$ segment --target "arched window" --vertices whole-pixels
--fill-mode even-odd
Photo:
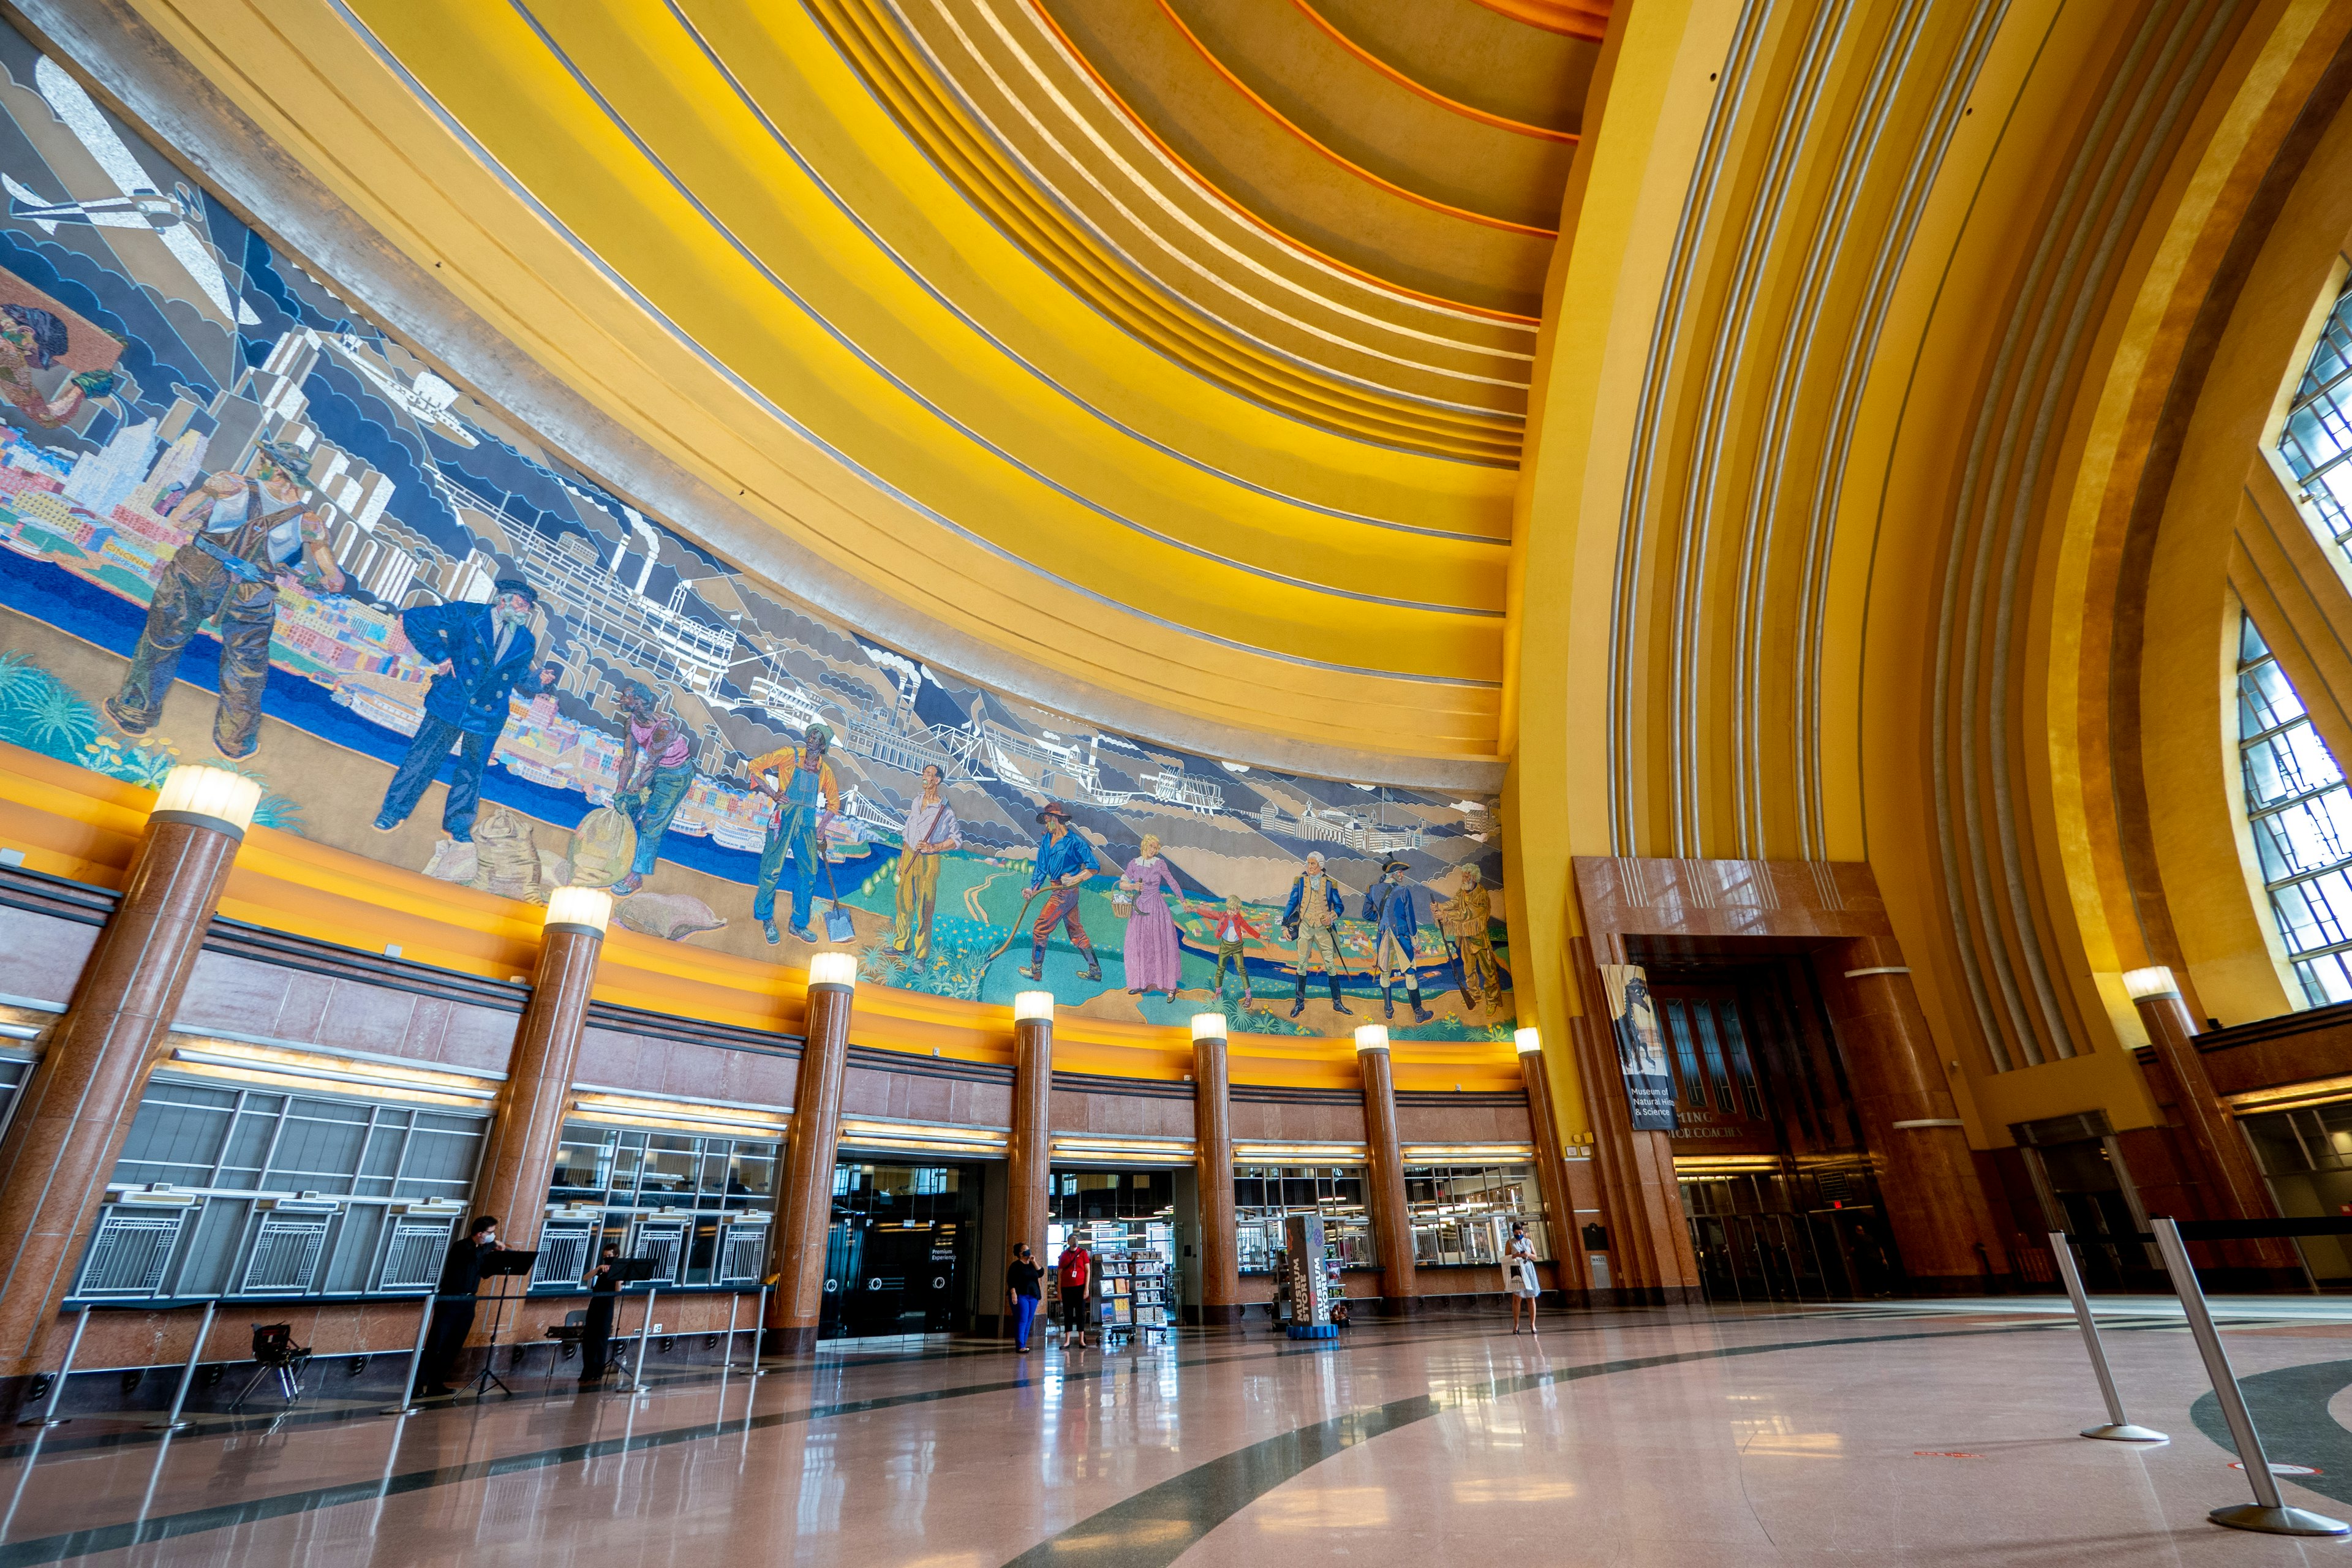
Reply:
[[[2277,447],[2325,530],[2341,550],[2352,554],[2352,290],[2336,302],[2323,330],[2294,396]]]
[[[2352,795],[2335,759],[2249,615],[2242,619],[2238,688],[2245,805],[2276,922],[2310,1005],[2352,1000]]]

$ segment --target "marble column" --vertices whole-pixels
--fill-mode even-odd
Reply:
[[[1026,992],[1017,994],[1014,1005],[1014,1076],[1007,1205],[1007,1253],[1013,1246],[1027,1242],[1043,1266],[1052,1266],[1045,1240],[1049,1215],[1053,1015],[1054,1000],[1050,992]],[[988,1259],[986,1278],[992,1279],[1002,1271],[1003,1260]]]
[[[771,1242],[771,1271],[778,1279],[770,1300],[765,1347],[772,1353],[803,1355],[815,1350],[823,1313],[834,1188],[856,976],[855,955],[840,950],[813,954],[806,994],[803,1033],[786,1162],[781,1175],[776,1227]]]
[[[1387,1317],[1408,1314],[1416,1293],[1412,1229],[1402,1170],[1387,1028],[1381,1026],[1365,1026],[1355,1030],[1355,1043],[1362,1086],[1368,1152],[1367,1193],[1376,1253],[1381,1270],[1381,1313]]]
[[[1199,1250],[1202,1326],[1238,1324],[1243,1315],[1238,1270],[1225,1016],[1222,1014],[1202,1014],[1192,1019],[1195,1100],[1194,1135],[1200,1224]]]
[[[25,1377],[57,1368],[63,1348],[58,1313],[100,1217],[102,1194],[130,1131],[145,1083],[178,1007],[259,795],[258,784],[224,770],[185,764],[168,774],[115,909],[96,943],[68,1006],[25,1086],[18,1110],[0,1144],[0,1377]]]
[[[2213,1212],[2205,1217],[2252,1221],[2277,1218],[2278,1211],[2234,1116],[2220,1103],[2193,1040],[2194,1023],[2170,969],[2159,966],[2126,972],[2123,979],[2154,1049],[2179,1089],[2178,1108],[2206,1169]],[[2232,1268],[2261,1271],[2263,1277],[2246,1281],[2238,1288],[2305,1289],[2307,1283],[2299,1250],[2288,1240],[2210,1244]]]
[[[473,1214],[498,1217],[502,1247],[534,1250],[541,1228],[597,966],[612,905],[611,896],[600,889],[555,889],[543,918],[542,942],[529,1003],[525,1008],[487,1136],[473,1196]]]
[[[1697,1266],[1675,1169],[1671,1133],[1633,1128],[1622,1068],[1598,956],[1587,938],[1570,939],[1570,968],[1583,994],[1585,1010],[1570,1017],[1570,1037],[1580,1078],[1589,1088],[1586,1105],[1595,1136],[1594,1159],[1609,1245],[1611,1303],[1615,1304],[1672,1304],[1704,1300]]]
[[[1889,937],[1872,935],[1838,943],[1817,960],[1820,981],[1865,1139],[1877,1158],[1880,1197],[1912,1289],[1918,1293],[1979,1294],[2005,1267],[2005,1252],[1943,1066],[1897,944]]]
[[[1547,1229],[1554,1256],[1558,1286],[1573,1301],[1580,1300],[1584,1285],[1584,1258],[1568,1181],[1556,1110],[1538,1029],[1522,1027],[1514,1033],[1517,1058],[1527,1092],[1539,1198],[1544,1208]]]

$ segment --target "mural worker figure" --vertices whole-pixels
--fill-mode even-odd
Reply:
[[[1384,1017],[1396,1016],[1392,993],[1395,981],[1402,976],[1414,1023],[1427,1022],[1433,1015],[1423,1005],[1415,959],[1417,932],[1421,922],[1420,898],[1414,888],[1402,879],[1409,868],[1405,861],[1393,859],[1383,864],[1381,878],[1366,891],[1361,918],[1373,923],[1376,934],[1376,961],[1381,986]]]
[[[793,866],[790,881],[782,885],[792,896],[791,932],[801,941],[814,941],[807,926],[821,848],[818,837],[825,821],[841,810],[841,796],[835,772],[825,754],[834,737],[830,726],[816,721],[806,727],[801,745],[784,745],[753,761],[751,771],[754,784],[779,803],[763,847],[752,910],[769,944],[782,941],[773,915],[786,855]]]
[[[684,725],[662,710],[654,693],[642,684],[633,683],[619,700],[625,743],[617,772],[614,805],[629,816],[636,830],[635,857],[629,872],[610,889],[616,898],[635,892],[656,863],[663,837],[695,779],[691,738]]]
[[[1229,963],[1241,981],[1244,1010],[1255,1005],[1251,981],[1244,961],[1246,942],[1263,934],[1263,929],[1246,919],[1239,895],[1227,896],[1213,927],[1219,945],[1215,978],[1216,994],[1222,1001],[1225,971]]]
[[[1465,1006],[1492,1013],[1500,1006],[1503,994],[1501,972],[1492,946],[1489,930],[1491,920],[1490,897],[1475,865],[1461,868],[1460,889],[1454,898],[1436,902],[1433,911],[1436,924],[1453,941]]]
[[[898,868],[893,950],[911,957],[919,968],[929,963],[932,932],[942,857],[961,847],[959,825],[952,808],[940,794],[941,772],[937,764],[925,764],[921,772],[921,794],[908,812],[902,829],[902,847]]]
[[[158,722],[181,656],[192,636],[205,621],[216,618],[221,648],[214,744],[223,756],[239,761],[256,752],[280,578],[306,557],[329,593],[341,593],[345,581],[327,545],[318,510],[304,484],[306,466],[298,455],[271,445],[257,458],[252,479],[227,470],[215,474],[184,498],[168,521],[194,529],[194,537],[159,566],[148,616],[120,692],[102,704],[110,719],[128,735],[144,735]]]
[[[1337,942],[1338,927],[1344,907],[1342,893],[1325,869],[1325,858],[1319,851],[1308,853],[1306,870],[1295,880],[1282,916],[1286,938],[1295,942],[1296,990],[1290,1017],[1298,1017],[1305,1008],[1307,980],[1310,963],[1318,953],[1326,973],[1332,1006],[1338,1014],[1352,1016],[1342,999],[1340,985],[1342,964]]]
[[[1103,977],[1099,961],[1078,914],[1082,885],[1095,872],[1097,858],[1092,844],[1073,830],[1067,810],[1057,802],[1049,802],[1034,819],[1046,829],[1046,838],[1038,847],[1029,893],[1051,888],[1032,929],[1032,963],[1017,971],[1026,979],[1042,981],[1045,947],[1057,923],[1063,926],[1088,965],[1079,978],[1097,982]]]
[[[459,750],[457,769],[447,790],[442,818],[444,828],[457,843],[469,843],[479,805],[482,776],[492,750],[509,718],[510,693],[531,697],[554,683],[555,668],[536,664],[536,639],[530,626],[537,595],[527,582],[509,577],[496,581],[490,603],[455,602],[413,607],[401,615],[401,630],[420,658],[432,664],[436,674],[426,696],[425,717],[390,784],[373,826],[379,832],[394,831],[413,814],[454,744]]]

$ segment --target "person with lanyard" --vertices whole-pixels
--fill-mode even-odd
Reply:
[[[961,829],[953,809],[941,795],[941,772],[937,764],[926,763],[921,772],[921,792],[903,824],[892,947],[896,952],[909,957],[918,969],[929,962],[940,868],[945,854],[961,847]]]
[[[231,761],[251,757],[257,751],[280,583],[295,583],[294,567],[307,559],[327,593],[341,593],[346,584],[322,531],[323,511],[304,486],[305,463],[297,453],[265,445],[250,479],[229,470],[215,473],[186,494],[166,521],[192,531],[192,538],[159,565],[147,616],[120,691],[102,704],[109,718],[127,735],[144,736],[159,721],[183,652],[199,626],[216,619],[220,642],[219,696],[213,729],[214,747]]]
[[[1082,1233],[1075,1230],[1056,1261],[1057,1287],[1065,1349],[1084,1349],[1087,1345],[1087,1333],[1094,1275],[1094,1259]]]
[[[379,832],[393,832],[413,814],[455,746],[458,753],[441,814],[444,829],[458,844],[471,843],[488,759],[510,716],[511,695],[534,696],[555,682],[555,669],[536,661],[537,643],[530,626],[537,603],[536,591],[521,578],[498,579],[488,605],[463,601],[412,607],[402,614],[400,626],[408,646],[436,673],[427,692],[422,721],[389,785],[373,827]]]
[[[420,1368],[418,1396],[446,1396],[453,1392],[447,1384],[474,1321],[484,1265],[499,1251],[497,1218],[485,1215],[473,1220],[467,1236],[452,1244],[438,1285],[429,1327],[426,1351]]]
[[[611,1347],[620,1282],[615,1279],[613,1266],[620,1258],[620,1245],[608,1242],[602,1247],[599,1260],[589,1278],[591,1299],[583,1327],[580,1384],[583,1388],[597,1384],[610,1369]]]
[[[1050,802],[1036,815],[1036,822],[1045,828],[1045,838],[1037,846],[1034,868],[1027,890],[1031,896],[1046,890],[1045,900],[1032,928],[1032,960],[1018,972],[1030,981],[1043,980],[1045,947],[1056,925],[1062,925],[1087,964],[1079,978],[1097,982],[1103,977],[1099,961],[1080,917],[1079,905],[1084,883],[1097,870],[1098,855],[1092,844],[1074,829],[1067,810],[1057,802]]]
[[[754,760],[750,767],[753,784],[778,803],[761,854],[752,910],[771,945],[782,940],[773,915],[780,888],[792,896],[791,932],[804,942],[815,940],[808,926],[824,826],[842,807],[836,774],[826,754],[835,734],[827,724],[817,721],[806,725],[802,744],[782,746]],[[783,868],[788,855],[793,868],[790,881],[783,880]]]
[[[1515,1221],[1505,1258],[1506,1288],[1511,1298],[1513,1334],[1518,1334],[1520,1310],[1524,1302],[1530,1333],[1536,1333],[1537,1308],[1541,1288],[1536,1267],[1536,1250],[1523,1223]]]
[[[691,737],[685,725],[663,710],[652,689],[633,682],[620,700],[624,741],[613,803],[632,819],[636,830],[635,849],[630,870],[610,889],[616,898],[636,891],[656,864],[662,839],[695,779]]]
[[[1035,1262],[1029,1244],[1022,1243],[1015,1247],[1013,1258],[1007,1270],[1006,1280],[1008,1301],[1013,1322],[1016,1353],[1028,1354],[1034,1321],[1040,1304],[1044,1269]]]

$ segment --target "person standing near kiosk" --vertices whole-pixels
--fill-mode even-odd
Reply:
[[[452,1244],[438,1286],[417,1393],[421,1396],[446,1396],[452,1393],[447,1382],[472,1327],[484,1265],[498,1250],[498,1219],[482,1215],[472,1222],[466,1237]]]
[[[595,1386],[609,1370],[611,1341],[620,1285],[614,1265],[620,1259],[620,1247],[608,1241],[602,1248],[599,1260],[590,1277],[591,1300],[583,1323],[582,1341],[583,1360],[579,1381],[583,1388]]]
[[[1056,1260],[1057,1288],[1061,1310],[1065,1350],[1085,1348],[1094,1271],[1094,1258],[1084,1239],[1084,1232],[1073,1231],[1071,1238]]]

